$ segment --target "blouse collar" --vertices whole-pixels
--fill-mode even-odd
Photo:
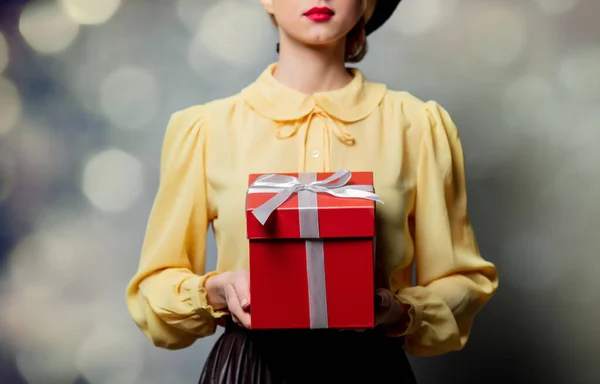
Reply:
[[[277,64],[275,63],[268,66],[255,82],[242,91],[245,101],[255,109],[259,114],[276,121],[288,121],[301,119],[307,116],[312,112],[319,109],[338,120],[347,123],[356,122],[369,116],[379,105],[386,91],[386,85],[368,82],[359,69],[351,69],[354,76],[350,83],[340,89],[307,95],[286,86],[279,82],[273,75]]]

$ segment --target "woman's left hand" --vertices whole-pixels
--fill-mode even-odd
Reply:
[[[376,290],[375,299],[375,315],[376,325],[397,325],[405,323],[408,323],[409,319],[407,311],[402,303],[398,301],[392,292],[386,289],[381,288]]]
[[[380,288],[375,291],[375,326],[386,326],[408,324],[409,318],[407,311],[402,303],[396,299],[392,292],[386,289]],[[368,329],[347,329],[361,332],[367,330]]]

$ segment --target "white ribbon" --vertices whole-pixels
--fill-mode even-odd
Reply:
[[[302,191],[308,191],[314,193],[326,193],[336,197],[345,198],[361,198],[383,203],[379,196],[373,193],[373,187],[369,185],[347,185],[353,175],[350,170],[341,170],[321,181],[314,181],[307,183],[303,183],[296,177],[290,176],[271,174],[259,176],[256,181],[249,186],[248,191],[249,194],[260,193],[276,193],[275,195],[260,206],[254,209],[252,213],[263,226],[273,212],[290,198],[293,194]]]

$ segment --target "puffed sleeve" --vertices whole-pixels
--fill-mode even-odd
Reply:
[[[204,283],[205,279],[215,273],[205,273],[206,245],[206,235],[211,218],[207,207],[206,184],[204,164],[207,119],[203,112],[203,107],[199,106],[179,111],[171,116],[164,138],[161,158],[160,183],[148,221],[138,269],[127,288],[126,303],[133,320],[142,331],[156,346],[168,349],[180,349],[191,345],[196,339],[213,334],[216,329],[216,319],[226,313],[214,310],[208,303]]]
[[[419,152],[414,220],[414,234],[416,273],[416,286],[396,288],[397,298],[409,307],[410,322],[403,332],[406,352],[419,356],[432,356],[462,349],[467,342],[475,316],[494,294],[498,286],[497,268],[481,257],[467,211],[467,201],[463,153],[457,129],[447,112],[434,101],[424,103],[430,126],[423,135]]]

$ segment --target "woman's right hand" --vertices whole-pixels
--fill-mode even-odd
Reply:
[[[248,310],[250,307],[250,285],[249,272],[244,270],[230,272],[225,272],[208,278],[205,283],[205,287],[209,304],[216,309],[228,308],[235,323],[246,328],[250,328],[250,314]]]

